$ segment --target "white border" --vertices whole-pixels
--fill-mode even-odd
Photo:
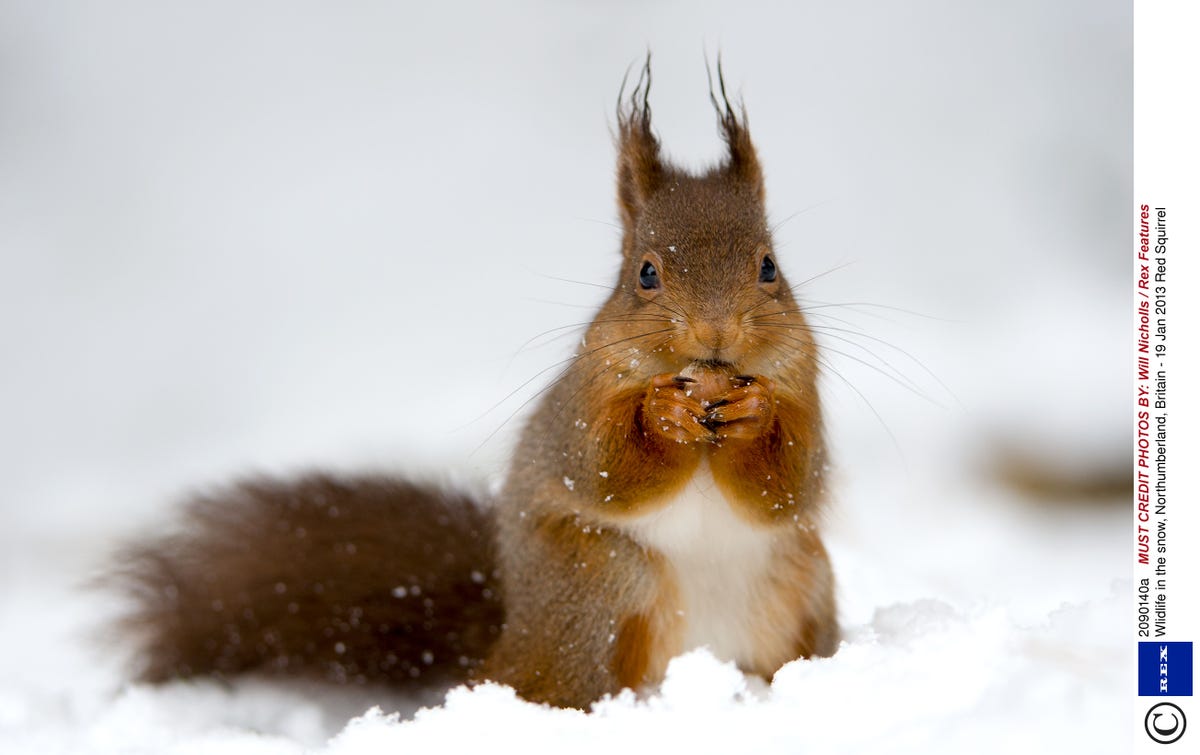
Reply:
[[[1196,409],[1200,388],[1195,356],[1200,337],[1200,276],[1197,272],[1200,252],[1200,196],[1196,190],[1200,175],[1196,144],[1199,132],[1196,71],[1200,71],[1195,3],[1144,0],[1135,4],[1134,35],[1134,208],[1130,208],[1132,222],[1137,223],[1137,208],[1143,204],[1167,207],[1169,228],[1168,475],[1169,570],[1168,629],[1165,640],[1200,642],[1200,627],[1196,607],[1200,597],[1200,500],[1200,455],[1200,418]],[[1137,697],[1136,679],[1131,681],[1134,751],[1138,753],[1195,752],[1200,740],[1200,705],[1195,697]],[[1188,730],[1172,750],[1154,742],[1144,733],[1143,720],[1151,704],[1165,699],[1179,704],[1188,716]],[[1136,370],[1136,321],[1130,331],[1130,371]],[[1136,567],[1136,542],[1131,534],[1130,557]],[[1136,655],[1136,631],[1131,628],[1131,653]],[[1136,258],[1137,230],[1130,256]],[[1135,569],[1135,577],[1143,575],[1143,567]]]

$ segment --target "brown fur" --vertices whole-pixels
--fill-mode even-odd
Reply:
[[[650,629],[650,621],[644,614],[633,614],[623,621],[617,634],[613,662],[613,673],[621,687],[640,688],[647,680],[647,673],[654,639]]]
[[[125,619],[125,627],[140,638],[139,676],[149,682],[199,674],[230,674],[253,669],[294,673],[314,673],[340,681],[432,679],[464,680],[497,637],[504,615],[495,576],[492,515],[462,495],[381,478],[338,479],[313,475],[294,483],[255,481],[190,502],[181,533],[128,549],[121,560],[120,582],[136,600],[137,609]]]
[[[832,572],[817,531],[825,458],[814,339],[781,271],[775,280],[759,280],[764,256],[774,254],[763,203],[762,173],[744,121],[730,105],[719,69],[713,100],[728,153],[723,163],[695,176],[664,162],[650,123],[648,64],[618,118],[617,198],[623,224],[622,263],[612,294],[596,316],[570,366],[545,393],[525,428],[493,513],[410,485],[373,480],[344,484],[318,477],[293,485],[245,485],[223,499],[199,502],[191,509],[189,533],[137,549],[129,563],[142,606],[129,623],[145,637],[147,679],[257,667],[318,668],[339,678],[375,676],[398,679],[430,671],[427,650],[442,673],[508,683],[528,700],[581,708],[624,687],[658,683],[670,658],[684,650],[686,612],[675,564],[636,537],[633,521],[667,504],[706,462],[735,515],[770,536],[770,562],[747,605],[755,642],[745,669],[768,677],[791,658],[831,654],[838,640]],[[431,603],[394,598],[391,589],[417,583]],[[640,269],[649,261],[658,272],[661,287],[639,286]],[[492,537],[504,604],[494,600]],[[487,575],[480,585],[469,579],[472,571]]]

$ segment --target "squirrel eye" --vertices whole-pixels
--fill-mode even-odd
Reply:
[[[759,282],[766,283],[775,281],[777,276],[777,271],[775,263],[770,255],[765,255],[762,260],[759,276]]]
[[[645,261],[641,268],[639,276],[639,283],[643,289],[656,289],[660,286],[659,281],[658,272],[654,265],[649,261]]]

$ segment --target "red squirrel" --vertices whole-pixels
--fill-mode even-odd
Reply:
[[[628,100],[619,97],[617,191],[622,227],[622,265],[610,295],[589,327],[570,365],[545,392],[525,426],[500,493],[487,502],[404,480],[312,476],[294,482],[254,481],[191,502],[179,533],[127,549],[119,573],[136,606],[123,623],[140,641],[141,678],[149,681],[251,670],[314,671],[342,681],[445,683],[489,680],[510,685],[527,700],[583,709],[605,695],[661,682],[669,659],[697,646],[767,679],[792,658],[832,655],[839,640],[831,565],[818,533],[825,463],[815,340],[776,260],[764,207],[763,177],[742,109],[734,111],[720,69],[710,93],[727,151],[721,164],[697,175],[667,163],[651,127],[649,60]]]

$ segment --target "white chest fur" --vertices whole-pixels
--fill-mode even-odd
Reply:
[[[706,460],[682,492],[664,506],[626,525],[626,529],[633,538],[665,557],[673,571],[679,588],[684,626],[684,650],[706,646],[721,660],[732,660],[747,668],[754,653],[756,625],[763,617],[755,608],[762,595],[770,564],[774,535],[770,530],[751,525],[735,513],[716,484]]]

